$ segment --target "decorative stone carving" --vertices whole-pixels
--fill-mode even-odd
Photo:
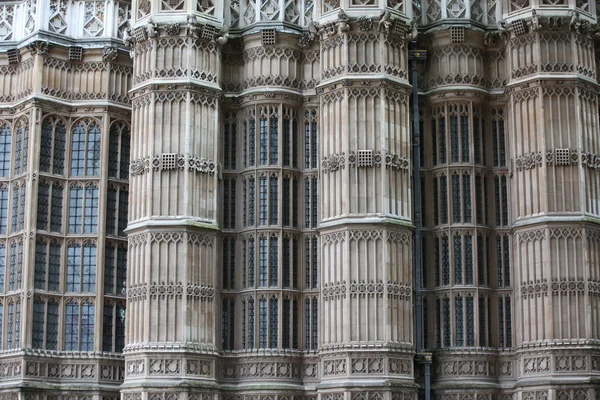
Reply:
[[[542,166],[543,162],[542,152],[531,153],[527,153],[517,157],[515,161],[515,166],[516,164],[517,171],[521,171],[534,169],[536,167]]]
[[[539,279],[535,281],[522,282],[520,286],[520,290],[522,298],[530,298],[546,296],[548,295],[549,286],[546,279]]]
[[[335,153],[331,155],[324,157],[321,162],[321,170],[324,172],[335,172],[341,169],[345,168],[345,156],[343,152],[338,154]]]
[[[49,53],[50,43],[47,41],[35,41],[28,44],[27,47],[32,55],[38,54],[41,55],[46,55]]]
[[[102,58],[104,62],[111,62],[115,60],[117,58],[118,54],[118,50],[116,47],[112,46],[108,46],[103,48],[103,51]]]
[[[166,25],[165,26],[165,33],[170,36],[176,36],[180,34],[181,28],[180,24],[178,23],[171,23]]]

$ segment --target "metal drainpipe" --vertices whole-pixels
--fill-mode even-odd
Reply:
[[[426,51],[417,50],[417,44],[415,40],[410,43],[409,59],[411,63],[412,97],[413,106],[412,135],[412,170],[414,221],[415,226],[413,240],[413,268],[415,279],[415,322],[416,340],[417,364],[423,365],[424,369],[424,388],[425,400],[430,400],[431,390],[430,377],[431,379],[431,353],[423,353],[423,339],[422,296],[422,248],[421,235],[422,221],[421,198],[421,183],[420,168],[421,162],[420,151],[421,141],[420,136],[418,89],[418,73],[417,69],[418,61],[426,59]]]

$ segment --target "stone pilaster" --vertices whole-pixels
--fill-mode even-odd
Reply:
[[[337,398],[345,392],[352,398],[363,395],[398,398],[412,398],[415,394],[413,363],[412,259],[410,157],[410,139],[409,84],[407,80],[407,56],[403,21],[365,16],[351,21],[342,10],[334,19],[319,24],[321,56],[321,82],[317,90],[320,99],[321,137],[319,153],[321,162],[320,230],[321,238],[321,320],[325,322],[321,329],[320,347],[322,378],[319,390],[323,398]]]
[[[200,2],[141,2],[133,10],[134,25],[125,40],[130,43],[136,78],[132,92],[131,198],[128,230],[130,251],[128,259],[128,291],[126,365],[124,397],[135,399],[182,399],[211,398],[216,395],[217,363],[216,356],[220,347],[219,297],[221,272],[218,267],[220,258],[219,189],[221,166],[218,161],[220,144],[220,97],[221,45],[227,41],[215,9],[203,10]],[[186,10],[194,15],[186,17]]]
[[[597,296],[594,290],[599,272],[595,254],[597,243],[599,217],[597,205],[598,174],[593,164],[599,151],[597,141],[593,138],[598,124],[596,71],[592,36],[580,10],[571,10],[569,19],[562,13],[533,10],[529,18],[512,21],[507,53],[510,70],[509,93],[509,112],[513,233],[514,297],[519,394],[523,399],[539,391],[557,399],[578,390],[591,397],[591,387],[586,382],[595,375],[592,357],[598,346],[597,315],[589,311],[597,308]],[[568,374],[575,379],[569,384],[561,380]]]

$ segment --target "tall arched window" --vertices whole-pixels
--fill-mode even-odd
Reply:
[[[85,119],[78,122],[73,129],[72,136],[72,144],[71,175],[76,176],[99,176],[100,172],[101,133],[100,128],[95,120]]]
[[[10,172],[11,146],[11,131],[10,127],[7,123],[0,121],[0,177],[8,177]]]
[[[109,177],[120,179],[128,179],[130,156],[130,129],[128,125],[122,122],[117,122],[112,124],[110,131],[109,144],[109,154],[108,173]]]
[[[42,123],[40,153],[40,171],[50,173],[62,175],[64,172],[64,164],[66,140],[66,127],[64,121],[57,117],[53,116],[44,119]]]
[[[67,255],[66,288],[66,292],[81,293],[92,293],[95,291],[96,277],[97,255],[95,243],[91,241],[85,241],[83,242],[73,242],[69,244]]]

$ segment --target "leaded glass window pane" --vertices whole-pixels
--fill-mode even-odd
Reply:
[[[267,299],[263,298],[259,300],[259,348],[267,348],[268,328],[268,305]]]
[[[9,197],[8,187],[2,187],[0,190],[0,234],[7,234],[8,219]]]
[[[100,150],[101,140],[100,129],[94,122],[89,129],[87,141],[87,168],[86,175],[93,176],[100,176]]]
[[[474,322],[474,301],[473,297],[466,297],[466,328],[467,334],[466,345],[471,347],[475,345],[475,334],[474,329],[475,331]]]
[[[66,305],[65,320],[65,345],[64,349],[67,351],[77,351],[79,347],[79,304],[75,303],[69,303]]]
[[[468,116],[461,116],[461,150],[462,162],[469,162],[470,160],[469,132],[469,120]]]
[[[112,235],[116,235],[116,224],[117,202],[118,190],[114,188],[108,188],[107,194],[106,211],[106,230],[107,234]]]
[[[269,320],[269,348],[278,348],[278,299],[273,297],[270,301]]]
[[[81,176],[85,175],[85,167],[86,145],[86,129],[84,123],[80,122],[74,129],[72,134],[71,165],[71,175],[76,176]]]
[[[459,162],[459,147],[458,116],[450,116],[450,130],[451,152],[451,163],[455,163]]]
[[[99,204],[99,190],[97,186],[93,185],[89,185],[85,191],[84,223],[83,230],[84,233],[96,233],[97,231],[98,220]]]
[[[431,122],[431,132],[432,158],[432,162],[434,166],[437,165],[438,161],[437,152],[437,146],[438,146],[436,130],[436,121],[434,118]]]
[[[46,290],[46,277],[47,255],[47,247],[46,243],[37,243],[36,245],[34,277],[34,288],[39,289]]]
[[[127,249],[119,247],[117,250],[117,267],[116,294],[125,295],[126,291],[126,283],[127,261]]]
[[[438,121],[439,147],[439,163],[441,164],[445,164],[446,162],[446,145],[445,118],[439,118]]]
[[[464,223],[472,223],[472,211],[471,188],[471,181],[469,175],[462,175],[463,183],[463,201]]]
[[[463,284],[463,263],[462,259],[463,255],[462,248],[462,238],[459,234],[454,237],[454,272],[455,272],[454,276],[456,284]]]
[[[449,240],[447,236],[442,237],[442,259],[441,257],[442,265],[442,285],[449,285],[450,270],[449,251]]]
[[[283,263],[282,267],[283,271],[283,287],[290,287],[290,283],[291,275],[290,271],[291,265],[291,247],[290,242],[291,242],[289,238],[283,238]],[[285,311],[285,306],[284,309]]]
[[[55,182],[52,186],[52,190],[50,212],[50,232],[62,232],[62,224],[63,202],[63,187],[59,184]]]
[[[444,298],[443,301],[443,347],[451,347],[450,316],[450,298]]]
[[[318,284],[318,246],[317,239],[318,238],[315,237],[311,238],[312,249],[311,253],[312,263],[312,288],[317,288]]]
[[[473,284],[473,238],[471,235],[467,235],[464,237],[465,253],[465,282],[468,286]]]
[[[480,296],[478,302],[479,300],[478,310],[479,308],[479,324],[478,328],[479,332],[479,346],[483,347],[489,345],[487,344],[486,323],[486,308],[485,304],[486,300],[483,296]]]
[[[463,297],[455,297],[455,318],[456,340],[456,347],[460,347],[464,346],[464,326],[463,303]]]
[[[249,299],[248,302],[248,347],[246,348],[254,348],[255,341],[254,340],[254,334],[255,312],[255,308],[254,299]]]
[[[52,165],[53,145],[54,127],[50,119],[46,118],[42,123],[41,133],[40,148],[39,168],[41,172],[51,172]]]
[[[114,313],[114,309],[113,305],[105,303],[104,305],[103,320],[103,352],[113,352],[113,343]]]
[[[8,177],[10,173],[11,147],[11,133],[10,129],[8,125],[5,124],[0,126],[0,177]]]
[[[267,201],[268,197],[267,178],[262,176],[259,181],[259,225],[267,225]]]
[[[279,198],[278,193],[278,177],[270,177],[269,198],[269,223],[276,226],[278,218],[278,202]]]
[[[4,292],[5,288],[5,282],[6,262],[6,248],[4,243],[0,243],[0,292]],[[0,344],[2,343],[0,340]],[[1,323],[0,326],[2,326]]]
[[[278,270],[279,272],[278,263],[278,238],[274,237],[270,237],[269,250],[270,258],[269,262],[270,266],[269,275],[269,286],[278,286]]]
[[[311,204],[312,212],[311,217],[312,221],[311,222],[312,228],[316,228],[317,226],[317,204],[318,200],[317,193],[318,183],[316,179],[312,179],[311,181],[312,185],[311,192]]]
[[[259,286],[264,287],[268,285],[267,278],[268,280],[268,274],[267,239],[263,238],[259,238]]]
[[[105,246],[105,254],[104,277],[104,294],[115,294],[115,283],[114,285],[115,268],[116,248],[109,244]]]
[[[47,230],[48,228],[49,217],[50,195],[50,184],[42,182],[38,186],[38,193],[37,216],[37,230]]]
[[[283,181],[282,193],[283,201],[282,218],[282,222],[283,226],[290,226],[291,222],[291,209],[290,205],[291,201],[291,185],[290,178],[284,178]]]
[[[288,299],[283,299],[283,308],[282,325],[283,329],[282,334],[282,348],[290,348],[290,342],[291,320],[291,301]]]
[[[270,117],[270,134],[269,147],[270,151],[269,158],[269,165],[278,165],[278,138],[279,134],[278,129],[278,118],[274,117]]]
[[[249,287],[254,287],[255,281],[255,251],[254,240],[255,239],[251,238],[248,241],[248,283]]]
[[[58,350],[58,339],[59,317],[59,305],[57,301],[50,300],[47,305],[46,330],[46,350]]]
[[[125,236],[124,230],[126,229],[128,221],[128,191],[121,189],[119,193],[119,200],[118,223],[118,229],[117,234],[120,236]]]
[[[440,187],[441,209],[441,224],[448,224],[448,204],[447,181],[447,176],[440,176]]]
[[[69,201],[69,233],[80,233],[82,225],[83,219],[83,199],[84,189],[77,185],[70,188]]]
[[[89,352],[94,351],[94,335],[95,331],[94,327],[95,309],[94,304],[90,303],[82,303],[81,308],[81,351]]]
[[[260,129],[259,133],[260,137],[259,136],[260,142],[260,165],[267,165],[268,161],[268,122],[267,118],[260,118]]]
[[[486,253],[484,247],[485,245],[484,240],[481,234],[477,236],[477,263],[478,285],[485,285],[485,271],[486,267],[485,260],[485,255]]]
[[[45,302],[39,300],[35,300],[33,304],[32,335],[32,348],[39,349],[44,349],[44,339],[45,335],[44,331],[45,309]]]
[[[461,197],[460,176],[458,175],[452,175],[452,203],[453,223],[461,223]]]
[[[82,259],[83,263],[82,268],[82,292],[95,292],[96,272],[96,247],[89,245],[83,245],[83,255]]]

